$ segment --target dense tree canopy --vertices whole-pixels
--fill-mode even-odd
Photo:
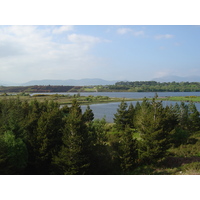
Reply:
[[[12,99],[6,98],[0,101],[0,174],[103,174],[132,174],[138,167],[158,162],[166,157],[171,146],[179,146],[188,142],[188,138],[195,132],[200,130],[200,115],[194,103],[183,103],[164,107],[162,102],[158,101],[155,96],[153,100],[149,101],[145,97],[141,103],[137,102],[135,106],[122,101],[114,117],[114,125],[107,123],[105,119],[94,119],[94,115],[89,105],[84,113],[76,100],[74,100],[71,106],[65,106],[61,108],[57,103],[50,101],[39,102],[33,99],[30,103],[17,99]]]
[[[115,83],[115,85],[101,86],[102,87],[97,90],[100,91],[122,91],[141,92],[196,92],[200,91],[200,83],[198,82],[166,82],[146,81],[136,81],[132,82],[128,81],[123,81]]]

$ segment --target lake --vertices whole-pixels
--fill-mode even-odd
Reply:
[[[117,112],[118,107],[120,103],[121,102],[113,102],[115,103],[98,104],[96,104],[90,105],[90,107],[93,111],[95,120],[96,119],[100,119],[104,117],[105,117],[106,121],[112,123],[113,121],[114,114]],[[169,105],[175,105],[176,101],[163,101],[163,104],[164,106]],[[130,101],[126,103],[129,105],[127,106],[129,106],[131,102],[134,106],[136,103],[136,101]],[[195,104],[197,108],[199,112],[200,110],[200,103],[195,103]],[[87,107],[86,105],[82,105],[81,107],[83,112],[84,112]],[[181,103],[179,102],[177,102],[177,103]],[[141,102],[140,100],[139,102]]]
[[[95,119],[100,119],[104,117],[105,117],[108,122],[113,122],[113,119],[114,115],[117,111],[118,106],[122,102],[114,102],[112,103],[98,104],[94,104],[90,105],[90,107],[93,111]],[[145,98],[143,97],[151,98],[155,96],[155,92],[83,92],[79,94],[82,96],[90,96],[88,95],[97,96],[106,96],[110,97],[127,98]],[[157,92],[157,93],[159,97],[178,96],[200,96],[200,92]],[[173,105],[177,102],[171,101],[163,101],[164,106],[172,104]],[[66,95],[67,94],[71,95],[78,94],[77,92],[75,93],[57,93]],[[196,107],[200,112],[200,103],[195,103]],[[86,105],[82,105],[81,107],[83,112],[84,112],[87,106]],[[134,106],[136,103],[136,101],[131,101],[127,102],[129,106],[131,102]],[[45,94],[57,94],[55,93],[42,93]],[[40,93],[34,93],[31,95],[36,94],[42,94]]]
[[[113,122],[113,118],[115,113],[117,112],[118,107],[121,102],[112,102],[114,103],[98,104],[94,104],[90,105],[90,107],[93,111],[95,119],[100,119],[104,117],[106,118],[106,121],[111,122]],[[81,93],[81,95],[86,96],[92,95],[95,96],[101,95],[102,96],[116,97],[133,98],[145,98],[143,97],[151,98],[155,96],[155,93],[151,92],[105,92],[97,92],[95,93]],[[159,97],[174,96],[200,96],[200,92],[159,92],[157,93]],[[171,101],[163,101],[164,106],[169,105],[171,104],[173,105],[177,102]],[[134,106],[136,103],[136,101],[131,101],[127,102],[127,103],[129,106],[131,102]],[[81,107],[83,112],[84,112],[87,106],[86,105],[82,105]],[[199,111],[200,111],[200,103],[195,103],[196,106]],[[71,95],[74,94],[78,94],[76,93],[70,93]]]

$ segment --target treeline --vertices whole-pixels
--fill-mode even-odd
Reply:
[[[128,106],[126,102],[122,101],[114,117],[114,125],[107,124],[105,119],[98,120],[94,120],[94,115],[89,106],[83,114],[80,106],[75,99],[70,107],[66,106],[61,108],[58,104],[52,101],[38,102],[36,99],[28,103],[19,99],[5,99],[0,101],[0,174],[37,174],[41,175],[48,174],[54,175],[91,174],[139,174],[138,170],[142,166],[160,163],[168,154],[168,149],[173,146],[178,146],[190,142],[196,142],[189,140],[193,133],[200,130],[200,122],[199,113],[193,103],[187,105],[184,103],[163,107],[162,102],[158,102],[155,97],[151,102],[145,98],[142,103],[137,102],[135,106],[132,105]]]
[[[50,86],[52,85],[44,86],[36,85],[34,86],[10,86],[6,87],[4,86],[0,86],[0,92],[4,93],[11,92],[17,92],[15,93],[24,92],[35,92],[39,93],[50,92],[68,92],[74,88],[77,88],[73,86]]]
[[[136,81],[132,82],[126,81],[128,82],[120,81],[122,82],[118,82],[114,85],[110,85],[103,88],[104,90],[106,89],[112,91],[123,91],[142,92],[199,92],[200,90],[200,83],[198,82],[162,82],[164,83],[153,81]]]

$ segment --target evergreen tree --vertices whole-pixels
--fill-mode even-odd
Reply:
[[[188,119],[189,123],[188,122],[188,127],[190,131],[190,132],[194,132],[200,130],[200,115],[194,103],[190,102],[188,108],[189,106],[189,115]]]
[[[106,126],[107,124],[105,118],[100,119],[95,119],[92,123],[90,131],[91,144],[90,159],[89,173],[92,174],[101,174],[103,175],[108,174],[112,174],[112,169],[113,171],[112,165],[112,161],[111,156],[109,151],[107,134],[107,130]]]
[[[186,129],[184,130],[188,129],[189,119],[188,120],[189,114],[189,112],[188,105],[187,105],[183,102],[181,102],[179,112],[178,118],[180,127],[183,129]]]
[[[127,108],[128,107],[127,103],[123,100],[119,106],[118,110],[117,108],[117,112],[118,113],[114,114],[114,118],[115,126],[117,130],[124,130],[127,124],[128,126],[129,122],[129,116]]]
[[[138,112],[141,108],[141,106],[139,102],[137,100],[135,107],[135,112]]]
[[[8,147],[4,139],[4,135],[1,135],[0,138],[0,174],[2,175],[6,175],[7,173],[7,175],[11,172],[7,169],[9,168],[8,165]],[[11,174],[13,174],[12,171]]]
[[[128,108],[128,116],[129,122],[128,123],[130,127],[130,128],[134,128],[134,121],[135,115],[135,111],[134,107],[132,103],[131,102]]]
[[[90,144],[87,127],[84,123],[80,106],[76,100],[73,100],[72,106],[71,106],[69,114],[65,119],[65,125],[64,127],[62,141],[63,139],[63,145],[60,151],[59,152],[58,156],[55,156],[54,161],[54,165],[58,174],[86,174],[88,171],[89,164]]]
[[[87,121],[88,123],[93,121],[94,119],[94,114],[92,110],[91,110],[89,105],[88,105],[83,115],[83,119],[86,123]]]
[[[137,141],[134,139],[133,139],[131,130],[130,129],[128,126],[126,126],[125,131],[121,133],[120,142],[120,163],[122,171],[124,174],[128,174],[136,167],[136,163],[138,158],[137,145]]]
[[[62,133],[61,128],[63,127],[62,116],[60,111],[57,107],[51,111],[45,112],[43,112],[43,113],[39,119],[38,122],[36,137],[36,142],[35,146],[37,147],[37,151],[35,151],[36,158],[35,162],[37,170],[37,173],[44,174],[49,174],[50,172],[50,167],[52,160],[53,156],[57,155],[61,145],[62,145]]]
[[[142,104],[140,112],[137,115],[137,128],[141,135],[141,139],[139,143],[139,158],[142,162],[146,163],[150,163],[157,162],[159,159],[164,157],[168,148],[170,147],[170,133],[174,128],[172,125],[170,128],[169,124],[164,123],[169,119],[166,114],[161,102],[156,102],[154,98],[151,102],[147,102],[146,98]]]

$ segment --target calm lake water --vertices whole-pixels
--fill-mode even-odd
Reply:
[[[114,114],[117,112],[118,107],[120,103],[121,102],[113,102],[115,103],[98,104],[96,104],[90,105],[90,107],[93,111],[95,119],[100,119],[104,117],[105,117],[106,121],[112,123],[113,121]],[[164,106],[169,105],[176,105],[174,104],[177,103],[173,101],[163,101],[163,104]],[[199,112],[200,110],[200,103],[195,103],[195,104],[197,108]],[[82,105],[81,107],[83,112],[84,112],[87,106],[86,105]],[[136,101],[131,101],[126,103],[129,105],[127,106],[129,106],[131,102],[134,105],[136,104]],[[179,103],[181,102],[177,102],[178,104]]]
[[[112,103],[98,104],[94,104],[90,105],[90,107],[93,111],[95,119],[100,119],[104,117],[105,117],[108,122],[113,122],[113,119],[114,115],[117,111],[118,107],[121,102],[114,102]],[[79,94],[82,96],[87,96],[91,95],[96,96],[106,96],[110,97],[127,98],[145,98],[143,97],[151,98],[155,96],[155,92],[92,92],[94,93],[88,92],[84,92]],[[178,96],[200,96],[200,92],[157,92],[157,93],[159,97]],[[173,105],[177,102],[171,101],[163,101],[164,106],[172,104]],[[84,112],[87,106],[86,105],[82,105],[81,107],[83,112]],[[200,103],[195,103],[196,106],[199,111],[200,111]],[[131,102],[127,102],[128,106],[131,103],[134,105],[136,104],[136,100]],[[68,94],[72,95],[77,94],[79,93],[58,93],[61,94]],[[46,94],[57,94],[55,93],[43,93]]]
[[[90,107],[93,111],[95,119],[101,119],[101,118],[105,117],[108,122],[113,122],[113,119],[114,115],[117,111],[120,102],[115,102],[111,103],[101,104],[96,104],[90,105]],[[97,92],[95,93],[81,93],[81,95],[86,96],[92,95],[95,96],[101,95],[102,96],[116,97],[133,98],[143,98],[145,97],[150,98],[155,96],[155,93],[153,92],[138,92],[140,93],[134,92]],[[200,92],[159,92],[157,93],[159,97],[174,96],[200,96]],[[163,106],[170,105],[171,104],[173,105],[177,102],[171,101],[163,101]],[[200,103],[197,103],[195,104],[198,110],[200,111]],[[131,102],[127,102],[128,106],[131,103],[134,105],[136,104],[136,100]],[[84,112],[87,106],[83,105],[84,106],[81,106],[83,112]],[[72,95],[78,93],[69,93]]]

